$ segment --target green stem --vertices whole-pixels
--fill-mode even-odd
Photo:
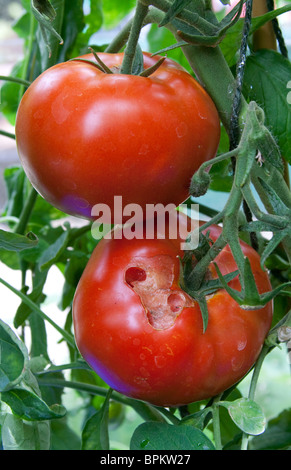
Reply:
[[[68,245],[72,244],[75,240],[82,236],[91,230],[92,226],[92,222],[88,224],[78,228],[73,231],[71,231],[68,240]]]
[[[195,73],[203,87],[207,90],[208,94],[212,97],[226,130],[229,131],[230,127],[230,121],[232,113],[233,97],[235,86],[235,80],[227,63],[219,47],[193,46],[190,45],[182,47],[183,52],[187,59],[192,69]],[[246,110],[246,104],[244,100],[242,102],[242,111]]]
[[[206,20],[197,12],[190,11],[185,8],[181,12],[177,14],[177,18],[186,23],[190,25],[195,27],[200,33],[207,36],[215,34],[216,30],[217,30],[213,24]],[[172,4],[167,0],[140,0],[146,5],[153,5],[158,9],[164,12],[168,12]],[[159,22],[159,23],[164,19],[164,14]]]
[[[0,223],[11,223],[16,224],[20,221],[19,220],[17,217],[11,216],[2,216],[4,217],[0,217]]]
[[[60,327],[49,317],[32,301],[24,294],[5,281],[4,279],[0,278],[0,283],[2,284],[10,290],[19,297],[20,297],[23,302],[35,312],[40,315],[40,316],[54,327],[69,344],[75,348],[76,348],[75,342],[73,336],[66,331],[64,330]]]
[[[132,24],[133,20],[131,18],[122,29],[115,37],[107,47],[106,46],[105,52],[110,53],[116,53],[120,51],[125,45],[129,37],[132,26]]]
[[[236,148],[228,152],[218,155],[212,159],[201,164],[198,170],[199,173],[201,173],[206,169],[209,167],[214,165],[220,162],[235,156],[239,153],[239,147]]]
[[[136,49],[140,34],[142,28],[144,24],[144,21],[148,12],[148,6],[144,5],[138,0],[137,3],[135,13],[130,32],[126,48],[124,53],[124,57],[120,72],[120,73],[125,74],[131,74],[132,70],[133,63],[136,51]]]
[[[255,397],[255,393],[258,381],[259,375],[261,371],[262,366],[266,356],[271,348],[268,346],[264,345],[257,361],[254,368],[250,385],[249,393],[248,398],[253,401]]]
[[[270,350],[270,346],[264,345],[261,352],[259,357],[254,367],[250,385],[248,397],[250,400],[254,400],[255,396],[255,393],[258,381],[262,366],[266,356]],[[243,433],[242,438],[241,450],[247,450],[249,437],[246,433]]]
[[[166,420],[164,418],[157,408],[140,401],[125,397],[125,396],[117,392],[113,391],[112,395],[112,399],[118,402],[131,407],[144,419],[147,421],[160,421],[164,422]],[[38,382],[40,386],[45,386],[61,388],[69,388],[90,393],[91,394],[106,397],[109,389],[98,386],[81,382],[69,381],[60,379],[46,378],[38,378]]]
[[[212,405],[213,426],[213,431],[214,439],[216,450],[222,450],[221,432],[220,427],[219,406],[220,396],[215,398]]]
[[[23,85],[27,87],[29,87],[31,83],[28,81],[20,78],[9,76],[2,76],[1,74],[0,79],[0,80],[13,82],[19,84],[19,85]]]
[[[209,213],[207,215],[212,218],[210,220],[205,222],[202,226],[199,227],[199,231],[201,232],[205,230],[212,225],[220,223],[223,219],[224,215],[224,210],[218,213],[213,213],[211,209],[209,209]],[[200,212],[204,213],[206,213],[206,211],[204,212],[201,209],[201,205],[199,205]]]
[[[211,247],[207,252],[196,265],[189,275],[187,280],[188,286],[189,284],[194,291],[199,289],[207,271],[209,265],[226,245],[227,243],[221,235]]]
[[[230,247],[238,268],[241,274],[241,279],[243,279],[244,267],[244,255],[242,251],[238,234],[238,218],[239,210],[243,200],[242,194],[240,189],[239,189],[233,184],[232,188],[227,201],[224,208],[223,229],[223,236],[226,241]]]
[[[236,85],[235,79],[229,67],[219,46],[213,47],[187,45],[181,48],[197,78],[211,97],[215,104],[223,124],[227,132],[229,132],[233,105],[233,98]],[[153,23],[160,23],[164,16],[162,12],[155,8],[151,8],[149,14]],[[243,125],[247,108],[247,104],[242,96],[240,119],[240,124]],[[180,39],[177,33],[177,29],[170,23],[165,26],[173,35],[179,43]],[[156,2],[147,2],[149,3],[157,5]]]
[[[242,189],[243,196],[249,207],[251,211],[258,220],[268,223],[281,229],[284,229],[286,226],[286,220],[282,218],[279,214],[271,214],[262,212],[257,203],[254,197],[248,183]]]
[[[278,196],[281,200],[286,206],[286,207],[291,208],[291,193],[288,186],[285,181],[283,175],[279,171],[274,168],[268,169],[265,171],[257,165],[252,172],[252,182],[266,210],[271,214],[276,215],[271,203],[262,186],[259,179],[260,178],[263,180],[273,188]],[[291,261],[291,236],[286,236],[282,242],[283,246],[290,263]]]
[[[0,135],[2,135],[10,138],[15,140],[16,137],[14,136],[16,135],[2,130],[0,130]]]
[[[30,192],[26,201],[20,217],[18,223],[14,229],[15,233],[22,234],[24,234],[28,222],[35,203],[38,195],[37,191],[32,187],[31,186]]]
[[[28,38],[27,49],[24,60],[21,79],[25,81],[26,76],[27,78],[27,73],[30,60],[33,47],[35,39],[35,32],[37,23],[31,9],[30,10],[30,16],[29,33]],[[19,91],[19,101],[22,97],[24,92],[24,85],[22,85]]]

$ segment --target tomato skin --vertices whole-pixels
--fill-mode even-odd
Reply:
[[[272,303],[267,304],[262,310],[244,311],[222,288],[208,298],[209,322],[204,334],[199,305],[179,288],[179,256],[183,255],[176,240],[164,239],[145,240],[136,239],[132,240],[122,239],[102,240],[95,249],[77,287],[73,305],[73,314],[76,343],[83,357],[100,376],[114,389],[128,396],[162,406],[175,406],[210,398],[230,387],[243,377],[253,365],[259,354],[272,321]],[[186,299],[183,309],[165,327],[159,318],[154,327],[149,313],[154,304],[164,305],[167,310],[170,304],[169,299],[174,299],[174,307],[179,306],[180,299]],[[250,261],[259,291],[264,292],[271,288],[267,273],[261,270],[258,254],[242,241],[242,249]],[[215,260],[223,274],[237,270],[230,248],[226,247]],[[149,283],[142,293],[137,293],[137,286],[141,286],[148,281],[141,277],[133,288],[126,278],[130,266],[138,266],[146,271]],[[222,230],[214,225],[211,229],[211,238],[215,239]],[[239,290],[239,282],[237,278],[229,284]],[[156,279],[159,284],[154,286]]]
[[[179,204],[187,198],[190,179],[201,163],[213,157],[217,150],[220,134],[219,117],[213,102],[194,78],[173,61],[167,58],[157,71],[147,78],[133,75],[125,75],[118,73],[106,74],[98,70],[94,65],[78,60],[57,64],[44,72],[28,88],[21,101],[16,118],[16,139],[19,156],[24,169],[32,184],[43,197],[57,208],[69,214],[92,219],[91,211],[94,204],[107,204],[113,213],[114,196],[122,196],[123,207],[131,203],[139,204],[143,209],[146,204],[167,203]],[[120,67],[124,54],[99,53],[101,59],[110,67]],[[159,58],[144,53],[145,67],[153,65]],[[95,62],[92,53],[81,57]]]

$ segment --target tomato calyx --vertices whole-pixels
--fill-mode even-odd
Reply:
[[[259,293],[254,277],[251,267],[250,262],[248,258],[244,258],[244,269],[243,274],[239,276],[242,278],[241,287],[241,292],[234,289],[227,285],[227,282],[225,278],[221,273],[218,266],[215,263],[215,266],[218,276],[223,288],[227,291],[230,296],[239,304],[242,309],[247,310],[255,310],[263,308],[266,304],[272,300],[284,289],[291,285],[290,281],[284,283],[276,287],[272,290],[266,292],[262,294]]]
[[[224,289],[227,284],[238,275],[239,271],[237,270],[223,276],[218,275],[216,269],[219,269],[213,264],[207,266],[205,270],[200,271],[200,276],[193,276],[195,266],[202,260],[213,244],[208,232],[206,235],[201,234],[199,244],[197,248],[185,252],[183,259],[179,258],[180,264],[178,283],[175,276],[173,260],[171,256],[167,255],[162,255],[150,257],[134,257],[124,271],[124,282],[138,295],[146,313],[149,324],[154,328],[159,330],[163,330],[172,326],[178,316],[184,308],[191,307],[198,303],[201,313],[203,324],[203,332],[205,332],[208,324],[208,311],[207,300],[219,290]]]
[[[148,77],[152,75],[163,63],[166,59],[166,57],[161,57],[155,64],[150,67],[149,67],[145,69],[141,72],[138,75],[142,77]]]
[[[95,61],[89,59],[85,59],[81,57],[74,58],[69,61],[81,61],[92,65],[102,72],[106,74],[121,74],[121,65],[119,66],[108,67],[92,47],[89,47],[89,49],[93,55],[95,59]],[[161,65],[163,64],[166,59],[166,56],[160,58],[157,62],[148,68],[144,68],[143,61],[139,65],[136,72],[131,75],[137,75],[145,78],[151,76],[154,72],[158,70]]]
[[[199,238],[199,243],[197,248],[185,252],[183,259],[180,259],[180,287],[192,298],[198,302],[202,316],[203,326],[203,332],[205,332],[208,324],[208,315],[207,298],[211,295],[215,294],[218,290],[222,289],[233,279],[238,275],[239,271],[237,270],[223,276],[218,274],[218,278],[214,276],[217,269],[217,265],[206,265],[202,270],[198,271],[198,276],[195,267],[203,259],[210,249],[214,242],[210,238],[208,231],[206,234],[200,233]]]

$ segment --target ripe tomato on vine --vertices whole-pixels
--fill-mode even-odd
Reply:
[[[100,58],[114,73],[105,73],[96,66],[93,54],[88,54],[76,60],[58,64],[45,71],[33,82],[24,95],[18,110],[16,124],[16,137],[18,152],[24,169],[32,184],[43,197],[53,205],[66,213],[91,219],[92,207],[96,204],[105,204],[113,211],[115,194],[122,197],[124,206],[131,203],[137,204],[144,209],[146,204],[180,204],[188,197],[191,177],[201,164],[216,154],[220,136],[220,123],[217,111],[211,99],[198,82],[177,63],[167,58],[149,77],[119,73],[124,53],[113,54],[99,53]],[[156,64],[159,58],[144,53],[144,64],[145,70]]]
[[[197,301],[183,290],[180,283],[181,269],[180,260],[184,255],[180,245],[182,238],[160,237],[157,232],[154,239],[133,239],[119,238],[103,239],[97,246],[82,276],[76,291],[73,307],[74,328],[77,345],[84,358],[97,373],[114,389],[128,396],[164,406],[184,404],[213,397],[236,383],[247,373],[258,357],[272,321],[272,301],[259,310],[243,310],[222,287],[207,298],[209,317],[207,329],[204,333],[200,308]],[[267,273],[260,268],[260,256],[247,243],[241,242],[243,252],[249,259],[259,292],[266,292],[271,288]],[[236,271],[237,267],[230,249],[227,245],[216,258],[216,262],[223,275]],[[214,242],[221,232],[221,227],[210,226],[210,237]],[[217,277],[215,267],[211,263],[207,275],[209,279]],[[229,282],[230,287],[240,290],[238,276]],[[186,216],[176,213],[179,224],[186,224]]]

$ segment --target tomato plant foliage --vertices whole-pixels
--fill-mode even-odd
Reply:
[[[162,0],[115,1],[21,0],[23,13],[11,27],[23,41],[23,56],[8,76],[2,77],[0,113],[15,129],[15,134],[0,130],[4,138],[16,139],[20,164],[5,168],[1,177],[7,195],[0,219],[0,290],[18,298],[18,306],[11,320],[0,319],[0,440],[3,450],[98,450],[121,449],[136,450],[291,449],[290,404],[269,419],[255,394],[265,360],[278,346],[287,351],[291,336],[290,290],[291,228],[291,201],[289,177],[290,149],[290,63],[280,26],[280,15],[289,15],[291,2],[252,16],[252,1],[225,2]],[[112,228],[110,219],[94,224],[93,204],[106,204],[113,212],[115,196],[122,196],[124,204],[178,206],[174,219],[166,219],[167,236],[154,226],[154,237],[146,239],[146,220],[126,214],[133,225]],[[190,221],[183,212],[194,203],[199,204],[202,222],[193,230],[198,244],[185,250],[191,232],[170,236],[171,221]],[[48,281],[57,275],[63,279],[58,299],[52,299],[58,318],[49,311]],[[258,36],[263,25],[277,42],[277,50],[259,47]],[[1,272],[20,274],[20,281],[10,282]],[[53,360],[52,346],[66,350]]]

